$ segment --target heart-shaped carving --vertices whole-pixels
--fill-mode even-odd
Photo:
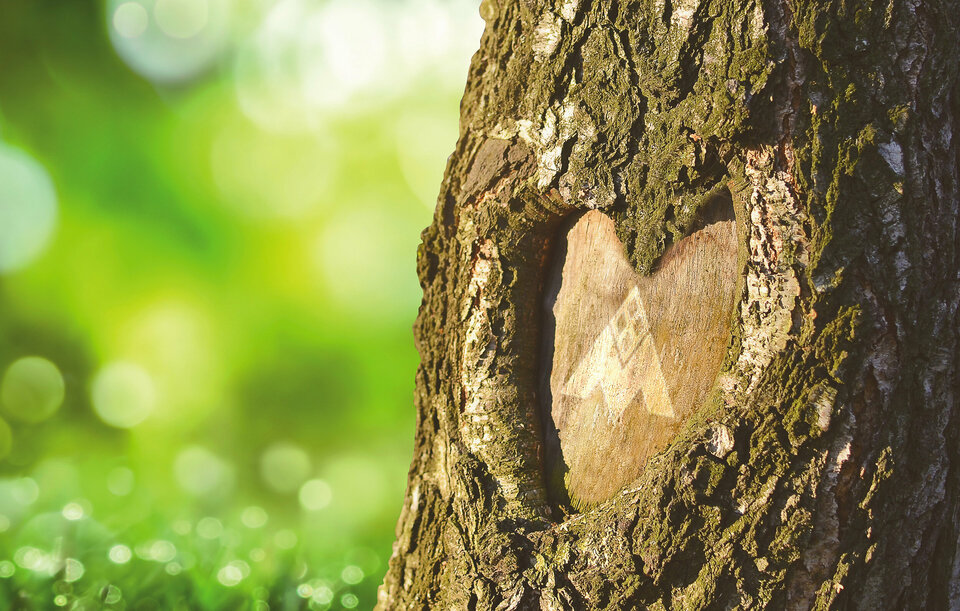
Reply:
[[[554,330],[545,334],[549,359],[549,415],[546,434],[548,483],[553,493],[567,497],[574,508],[581,510],[607,499],[639,475],[648,457],[665,446],[687,416],[704,402],[721,369],[728,344],[738,276],[736,228],[732,216],[712,222],[668,248],[653,274],[646,277],[633,271],[610,218],[597,210],[585,213],[565,235],[565,248],[559,258],[559,287],[547,288],[547,305]]]

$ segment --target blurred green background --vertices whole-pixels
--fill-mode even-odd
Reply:
[[[389,556],[412,447],[415,353],[410,329],[421,297],[415,274],[415,247],[431,216],[446,158],[456,144],[458,105],[470,58],[483,26],[472,0],[0,0],[0,570],[0,609],[371,609]]]

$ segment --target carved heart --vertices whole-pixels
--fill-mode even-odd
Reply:
[[[583,215],[567,233],[555,303],[548,289],[548,307],[553,316],[554,333],[546,333],[547,349],[552,348],[549,388],[551,400],[547,439],[547,458],[553,492],[561,486],[575,508],[582,509],[603,501],[639,476],[647,459],[673,437],[683,420],[704,402],[715,383],[730,340],[731,313],[736,301],[737,245],[734,220],[716,221],[684,238],[666,251],[653,275],[641,276],[632,269],[610,218],[595,210]]]

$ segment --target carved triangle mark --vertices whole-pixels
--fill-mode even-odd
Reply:
[[[583,399],[589,397],[599,385],[602,392],[607,418],[611,421],[619,420],[628,406],[633,402],[638,393],[642,393],[643,401],[648,413],[669,418],[676,418],[662,370],[660,358],[652,336],[644,304],[635,285],[609,322],[603,329],[591,348],[575,369],[563,388],[563,394]]]

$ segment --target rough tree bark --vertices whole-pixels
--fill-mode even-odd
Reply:
[[[424,233],[417,264],[425,296],[414,332],[421,357],[416,394],[418,417],[415,450],[393,555],[378,600],[382,609],[960,608],[960,420],[958,414],[960,263],[958,153],[960,6],[943,0],[484,0],[480,10],[487,24],[462,103],[461,138],[449,162],[433,224]],[[609,500],[574,514],[548,494],[542,448],[548,418],[540,388],[544,281],[560,227],[571,216],[593,208],[609,215],[636,271],[649,274],[668,245],[689,234],[701,207],[718,196],[732,199],[738,228],[741,286],[724,370],[709,398],[686,419],[668,446],[647,461],[639,478]]]

